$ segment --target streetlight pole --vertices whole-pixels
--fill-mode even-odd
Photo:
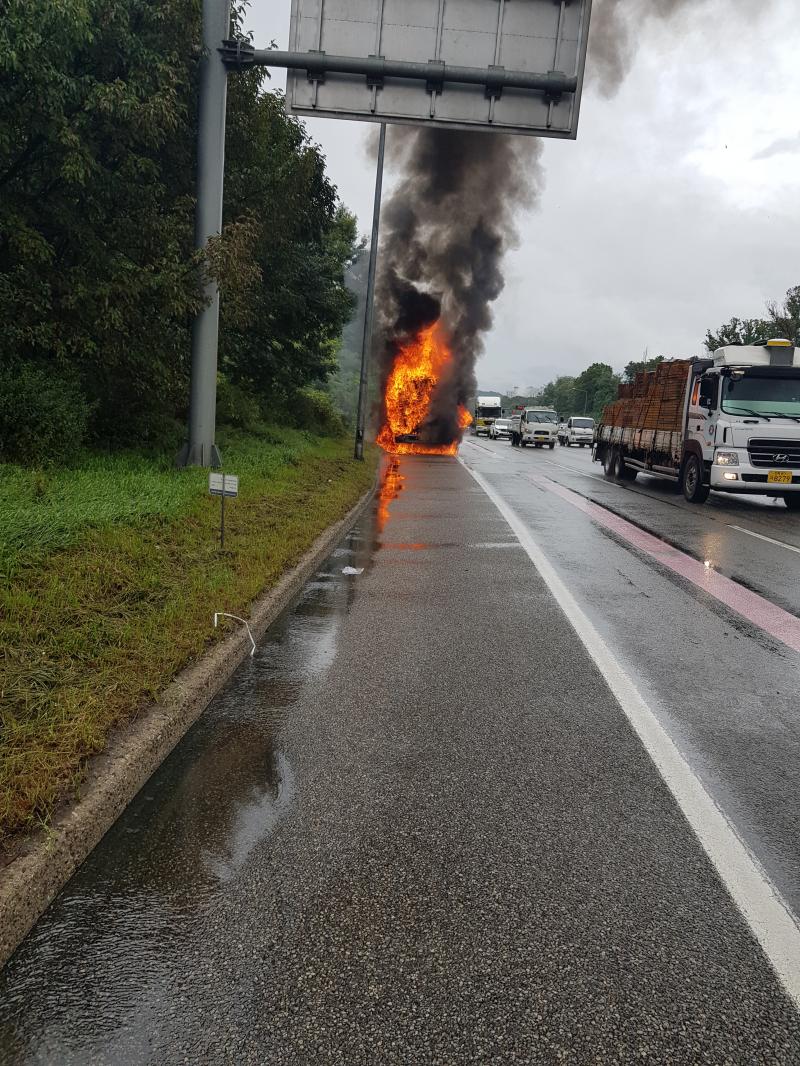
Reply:
[[[584,409],[583,414],[586,415],[586,411],[588,404],[588,390],[573,390],[573,392],[577,392],[582,395],[583,395],[584,399],[584,404],[583,402]]]
[[[379,237],[379,228],[386,135],[386,124],[381,122],[380,129],[374,198],[373,215],[364,319],[356,428],[354,451],[355,459],[362,460],[363,456],[366,416],[368,397],[368,379],[369,361],[371,357],[374,316],[374,296]]]
[[[197,154],[197,198],[195,218],[195,248],[204,250],[210,238],[217,236],[222,228],[227,70],[220,52],[221,43],[230,36],[230,0],[202,0],[202,32],[203,54],[200,65],[200,79]],[[177,459],[178,466],[221,466],[221,458],[215,442],[217,367],[220,296],[216,281],[207,277],[202,288],[207,305],[198,313],[193,325],[189,425],[188,439]]]

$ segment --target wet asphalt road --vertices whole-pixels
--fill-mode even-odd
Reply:
[[[464,461],[479,470],[525,521],[564,581],[624,665],[703,783],[725,812],[797,916],[800,909],[800,656],[687,582],[667,572],[560,499],[527,480],[538,474],[601,504],[761,594],[766,600],[800,616],[800,521],[780,504],[761,497],[738,498],[713,493],[704,507],[690,505],[668,483],[641,475],[632,486],[607,480],[587,449],[519,450],[505,443],[468,438],[461,450]],[[777,545],[745,533],[745,529],[781,542]]]
[[[383,500],[332,556],[81,869],[0,976],[0,1062],[9,1063],[756,1063],[800,1063],[800,1025],[777,980],[591,660],[500,514],[456,459],[402,459]],[[751,631],[605,533],[567,503],[528,481],[524,465],[552,463],[548,476],[582,486],[584,456],[552,456],[469,442],[461,454],[512,499],[568,585],[643,687],[683,749],[764,849],[790,889],[796,876],[796,820],[785,792],[794,786],[796,658]],[[761,554],[775,547],[752,538]],[[346,564],[364,571],[346,578]]]

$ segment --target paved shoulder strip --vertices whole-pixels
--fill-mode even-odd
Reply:
[[[620,536],[631,545],[704,591],[757,627],[800,654],[800,619],[772,602],[697,560],[597,503],[542,475],[525,475],[531,483],[558,496],[596,522]]]
[[[519,516],[479,473],[461,460],[467,470],[484,491],[513,531],[594,661],[678,804],[688,822],[796,1007],[800,1009],[800,930],[787,907],[722,812],[716,805],[644,700],[631,680],[557,574]]]

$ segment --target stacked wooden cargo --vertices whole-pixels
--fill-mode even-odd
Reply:
[[[619,385],[618,398],[604,408],[600,422],[613,427],[643,429],[672,432],[682,430],[684,396],[690,363],[686,359],[661,362],[654,370],[636,373],[633,383]]]

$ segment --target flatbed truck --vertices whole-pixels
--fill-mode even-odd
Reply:
[[[632,383],[620,386],[618,399],[606,406],[595,429],[592,458],[602,464],[607,477],[631,482],[642,472],[677,482],[688,502],[703,503],[711,491],[765,495],[783,499],[789,511],[800,511],[800,350],[787,340],[776,337],[762,345],[724,346],[707,358],[665,361],[651,371],[638,374]]]

